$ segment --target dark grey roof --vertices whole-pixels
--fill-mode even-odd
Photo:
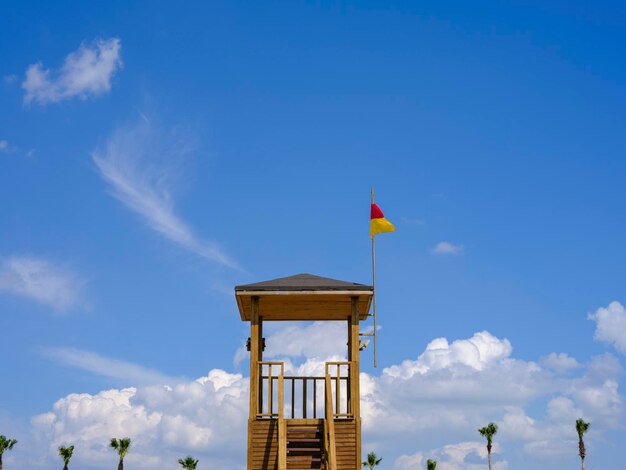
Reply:
[[[256,291],[331,291],[335,290],[340,291],[366,291],[368,292],[373,290],[372,286],[356,283],[343,281],[307,274],[299,274],[292,276],[286,277],[245,285],[240,285],[235,287],[235,292]]]

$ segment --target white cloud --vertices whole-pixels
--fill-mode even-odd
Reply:
[[[461,253],[464,248],[460,245],[456,245],[446,241],[440,241],[431,251],[436,254],[449,255],[453,255]]]
[[[472,338],[461,340],[457,340],[449,344],[446,338],[438,338],[430,342],[423,353],[414,361],[408,360],[399,365],[384,369],[383,373],[391,377],[409,378],[416,374],[425,374],[429,372],[457,367],[473,369],[479,371],[489,365],[505,359],[511,355],[512,347],[507,339],[500,340],[488,332],[484,331],[474,334]]]
[[[540,362],[542,366],[556,371],[563,372],[574,369],[580,367],[580,364],[573,358],[564,353],[550,353],[550,354],[542,358]]]
[[[45,260],[30,256],[14,256],[0,261],[0,290],[12,294],[29,298],[49,306],[58,311],[65,311],[80,304],[82,287],[85,283],[69,270],[56,266]]]
[[[100,95],[110,91],[112,78],[116,71],[123,67],[120,54],[121,48],[121,41],[117,38],[99,39],[90,45],[82,44],[79,49],[69,54],[65,59],[63,66],[57,71],[46,70],[41,63],[32,64],[27,69],[25,79],[21,86],[25,90],[24,103],[28,105],[34,102],[42,105],[59,102],[76,97],[83,99]]]
[[[576,449],[574,423],[576,418],[583,417],[593,423],[593,431],[587,438],[590,448],[597,446],[602,432],[619,429],[624,417],[624,404],[618,381],[623,372],[618,360],[610,355],[600,356],[576,368],[544,367],[537,363],[514,358],[511,342],[484,331],[467,338],[449,341],[445,338],[434,339],[415,359],[390,366],[377,375],[361,373],[364,452],[374,450],[397,470],[410,470],[424,467],[427,458],[435,458],[443,470],[485,469],[486,448],[476,429],[493,420],[500,425],[494,448],[494,469],[504,469],[533,463],[539,468],[567,469],[572,451]],[[208,375],[194,381],[181,382],[171,387],[151,386],[105,391],[95,394],[72,394],[58,401],[51,411],[33,419],[33,427],[48,447],[48,459],[56,459],[55,446],[62,442],[75,442],[82,452],[75,462],[86,470],[110,467],[111,457],[105,443],[113,435],[130,435],[136,444],[129,456],[138,468],[164,468],[182,455],[191,453],[202,461],[203,468],[245,469],[246,425],[248,409],[248,380],[240,375],[213,369]],[[332,323],[314,323],[300,327],[289,326],[266,332],[270,356],[286,360],[286,369],[301,375],[322,374],[324,360],[342,355],[347,332]],[[555,355],[557,365],[572,365],[568,355]],[[283,347],[287,337],[297,345]],[[313,335],[317,340],[307,342],[307,334]]]
[[[169,377],[153,369],[149,369],[130,362],[105,357],[93,352],[71,348],[48,348],[43,351],[44,356],[64,364],[84,370],[103,377],[116,380],[121,381],[127,384],[140,385],[172,385],[180,381],[180,379]]]
[[[432,459],[437,461],[437,469],[446,470],[475,470],[484,469],[487,458],[487,452],[485,444],[479,442],[470,441],[446,445],[441,448],[431,450],[425,453],[420,452],[410,455],[402,455],[395,460],[393,470],[422,470],[425,468],[427,459]],[[499,455],[500,450],[497,442],[492,449],[492,456],[493,468],[496,470],[504,470],[508,468],[507,462],[501,459]]]
[[[13,74],[11,74],[3,76],[4,83],[7,85],[11,85],[15,83],[18,79],[19,78],[17,75]]]
[[[0,140],[0,153],[9,151],[9,145],[8,141],[4,140]]]
[[[407,225],[424,225],[426,222],[422,219],[407,217],[401,217],[400,219],[402,223],[403,223]]]
[[[107,445],[111,437],[129,436],[133,442],[126,460],[131,467],[156,469],[171,467],[181,456],[191,453],[202,461],[203,468],[215,468],[244,469],[246,442],[245,437],[248,403],[248,381],[241,376],[215,369],[202,378],[170,387],[156,386],[108,390],[95,394],[71,394],[57,401],[50,412],[35,416],[32,420],[32,427],[39,441],[48,444],[44,456],[27,455],[24,460],[41,458],[46,462],[57,463],[56,447],[63,443],[73,443],[77,450],[73,462],[78,468],[93,469],[109,468],[116,458]]]
[[[162,236],[197,255],[225,266],[237,268],[237,263],[224,253],[216,243],[200,240],[193,231],[175,212],[171,194],[170,181],[181,158],[190,152],[190,144],[158,130],[149,122],[143,120],[137,124],[120,128],[108,139],[105,146],[92,152],[92,158],[102,178],[110,185],[113,195],[127,207],[141,216],[148,225]]]
[[[317,321],[305,326],[289,325],[281,328],[268,338],[266,351],[264,355],[269,358],[276,358],[281,356],[302,357],[324,360],[329,357],[347,353],[347,325],[345,321],[329,322],[321,322]]]
[[[605,342],[610,344],[623,354],[626,354],[626,310],[622,304],[616,301],[612,301],[606,308],[600,308],[594,313],[589,315],[588,318],[596,322],[596,327],[594,339]]]

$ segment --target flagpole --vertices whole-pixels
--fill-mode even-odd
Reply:
[[[374,367],[377,368],[377,315],[376,292],[376,273],[375,250],[375,235],[372,235],[372,267],[373,289],[373,321],[374,329],[373,333],[374,349]],[[372,186],[371,191],[371,203],[374,204],[374,189]]]

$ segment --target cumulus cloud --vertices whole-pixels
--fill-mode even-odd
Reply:
[[[423,470],[426,466],[427,459],[432,459],[437,461],[437,469],[446,470],[481,470],[485,468],[485,463],[487,459],[487,451],[485,445],[480,442],[469,441],[446,445],[441,448],[431,450],[425,453],[418,453],[410,455],[402,455],[396,459],[393,466],[394,470]],[[496,442],[492,450],[493,469],[498,470],[504,470],[508,468],[507,462],[499,457],[500,448]]]
[[[282,328],[270,336],[265,355],[272,358],[283,356],[314,358],[322,359],[347,352],[347,326],[345,321],[329,322],[322,322],[318,321],[306,326],[290,325]]]
[[[595,424],[587,439],[592,447],[603,431],[619,429],[624,418],[624,404],[618,383],[623,369],[614,356],[604,355],[571,369],[572,358],[565,355],[548,356],[559,368],[514,358],[510,341],[483,330],[469,337],[450,341],[445,338],[434,339],[414,358],[386,368],[379,374],[361,373],[363,451],[375,450],[396,470],[422,469],[428,457],[440,461],[438,468],[452,470],[485,468],[485,443],[476,430],[492,420],[500,427],[494,450],[494,468],[503,470],[518,463],[538,462],[539,468],[565,468],[571,450],[576,448],[573,422],[581,416]],[[248,408],[248,380],[241,375],[213,369],[207,376],[169,386],[143,386],[105,391],[94,394],[72,394],[58,401],[50,411],[33,418],[33,429],[49,447],[47,459],[55,459],[55,447],[61,442],[77,442],[82,452],[76,463],[87,470],[110,467],[111,455],[105,444],[112,435],[130,435],[135,443],[133,465],[139,468],[165,468],[182,454],[191,453],[208,468],[245,469],[246,423]],[[287,325],[266,333],[271,357],[286,361],[286,369],[299,375],[322,375],[324,361],[343,354],[347,332],[333,323],[313,323],[302,326]],[[307,344],[307,333],[325,341],[326,334],[331,339],[316,346]],[[297,346],[283,346],[285,338],[293,339]]]
[[[441,241],[435,245],[435,246],[432,250],[433,254],[448,255],[453,255],[461,253],[463,249],[462,245],[456,245],[446,241]]]
[[[512,349],[510,342],[506,339],[501,340],[487,332],[483,331],[475,334],[470,339],[457,340],[450,344],[446,338],[437,338],[428,344],[425,351],[415,361],[407,360],[401,364],[384,369],[383,373],[391,377],[411,378],[415,374],[424,374],[433,371],[456,368],[467,368],[473,370],[480,371],[489,365],[505,359],[511,355]]]
[[[98,39],[89,45],[83,44],[75,51],[69,54],[59,70],[53,71],[44,68],[41,63],[32,64],[27,68],[22,87],[25,91],[24,102],[27,105],[34,103],[42,105],[59,102],[76,97],[82,99],[93,97],[109,92],[111,88],[112,77],[122,66],[121,53],[121,40],[116,38]]]
[[[106,390],[96,394],[71,394],[57,401],[50,412],[35,416],[32,420],[33,430],[40,440],[48,443],[47,460],[57,462],[56,449],[59,444],[70,442],[76,445],[75,463],[79,468],[94,469],[108,468],[115,459],[107,445],[112,436],[129,436],[133,443],[132,451],[128,454],[127,461],[131,466],[141,468],[168,468],[182,455],[189,453],[201,458],[206,468],[225,468],[240,469],[244,468],[246,442],[245,435],[248,402],[247,397],[248,381],[240,375],[231,374],[215,369],[197,380],[178,384],[172,387],[158,386]]]
[[[171,183],[181,159],[194,148],[187,140],[157,129],[148,120],[141,120],[138,124],[121,127],[109,138],[104,146],[92,152],[92,158],[102,178],[108,183],[113,195],[129,209],[141,216],[148,226],[165,238],[201,257],[225,266],[237,268],[237,263],[224,253],[217,243],[202,240],[194,232],[191,227],[176,214],[171,194]]]
[[[0,291],[28,298],[49,306],[58,311],[65,311],[80,304],[82,287],[85,283],[69,270],[54,265],[48,261],[31,256],[14,256],[0,261]]]
[[[595,313],[589,315],[588,318],[596,322],[596,327],[594,339],[610,344],[623,354],[626,354],[626,310],[622,304],[616,301],[612,301],[608,306],[597,309]]]
[[[129,362],[106,357],[93,352],[71,348],[48,348],[43,350],[44,356],[60,363],[81,369],[100,376],[129,384],[138,385],[150,385],[154,384],[167,385],[172,385],[182,380],[169,377],[156,370],[143,367],[139,365]]]

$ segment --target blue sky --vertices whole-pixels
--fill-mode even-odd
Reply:
[[[248,335],[232,296],[233,285],[306,272],[364,283],[370,282],[369,191],[374,185],[378,202],[398,231],[378,238],[380,336],[379,369],[373,369],[370,348],[363,356],[366,383],[364,444],[385,457],[385,469],[422,469],[425,456],[436,455],[446,470],[484,464],[477,428],[492,420],[502,424],[497,468],[570,468],[578,458],[572,416],[590,419],[588,468],[618,469],[625,432],[624,363],[626,351],[625,237],[626,111],[626,7],[616,2],[523,2],[287,2],[109,2],[99,4],[8,1],[0,5],[0,294],[2,377],[0,392],[0,433],[18,437],[21,443],[4,457],[10,468],[56,468],[55,445],[79,439],[76,461],[85,469],[106,468],[112,456],[97,441],[116,432],[137,435],[136,466],[157,469],[175,455],[194,453],[206,468],[241,468],[245,425],[223,432],[223,422],[245,422],[246,364],[237,353]],[[295,369],[334,355],[333,325],[278,325],[269,334],[303,342],[298,354],[275,345],[274,356],[288,359]],[[177,409],[157,390],[167,381],[181,397],[202,395],[206,413]],[[310,333],[330,340],[317,349],[304,346]],[[381,401],[387,386],[400,391],[393,402]],[[399,421],[402,408],[413,410],[411,422]],[[232,398],[235,411],[213,410]],[[68,412],[77,401],[85,408],[77,417]],[[393,434],[404,426],[409,443]]]

